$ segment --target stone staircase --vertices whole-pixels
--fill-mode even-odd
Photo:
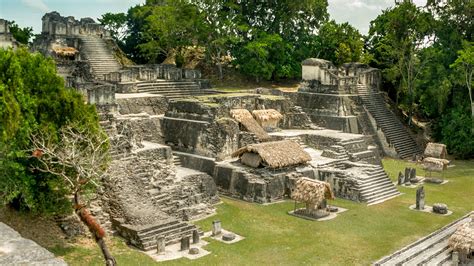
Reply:
[[[421,149],[402,123],[400,121],[387,107],[384,99],[380,94],[368,89],[365,85],[359,84],[358,83],[357,88],[358,93],[361,98],[363,103],[384,133],[388,142],[394,146],[401,159],[411,159],[414,155],[418,155],[422,153]]]
[[[360,192],[363,202],[365,202],[369,205],[379,203],[394,197],[400,195],[400,193],[390,179],[382,167],[383,166],[375,166],[367,172],[368,177],[359,179],[360,181],[357,187]]]
[[[81,52],[90,64],[92,72],[95,77],[100,80],[104,79],[104,75],[113,72],[119,71],[121,68],[121,66],[116,59],[104,40],[98,37],[90,36],[81,36],[82,46]]]
[[[180,167],[182,166],[182,162],[180,157],[177,155],[173,154],[173,163],[176,167]]]
[[[427,236],[420,239],[413,243],[374,263],[374,265],[443,265],[458,265],[452,262],[452,251],[448,244],[449,237],[454,233],[459,226],[466,222],[469,222],[469,214],[453,222]]]
[[[308,145],[302,140],[300,136],[290,136],[292,137],[288,137],[285,139],[290,140],[299,144],[302,149],[308,148]]]
[[[129,243],[142,250],[146,251],[151,250],[156,248],[157,238],[164,237],[166,246],[168,245],[179,242],[181,238],[187,236],[192,239],[193,231],[197,230],[200,235],[204,234],[194,225],[184,222],[172,218],[168,220],[158,224],[143,226],[134,226],[125,224],[119,219],[113,220],[113,225],[119,231],[121,235],[126,237],[131,242]]]
[[[155,80],[153,81],[142,81],[137,83],[138,92],[142,93],[146,93],[157,94],[163,95],[169,99],[175,99],[184,98],[192,96],[197,96],[213,94],[217,93],[215,90],[205,89],[201,89],[197,83],[193,81],[181,81],[159,80]]]

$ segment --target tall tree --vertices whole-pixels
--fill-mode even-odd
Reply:
[[[467,89],[468,93],[469,100],[471,108],[472,129],[474,133],[474,100],[472,94],[472,88],[474,68],[474,43],[470,42],[465,42],[463,46],[463,50],[458,51],[459,56],[458,57],[452,66],[454,68],[464,75],[463,82]]]
[[[127,35],[127,17],[125,13],[109,13],[111,12],[103,14],[98,20],[105,28],[107,30],[111,33],[111,35],[115,40],[121,47],[124,45],[124,40]]]
[[[421,61],[418,54],[427,44],[427,37],[431,36],[432,30],[431,26],[432,18],[429,13],[425,12],[410,1],[406,0],[399,3],[393,8],[386,10],[372,22],[369,32],[369,48],[374,55],[374,62],[376,66],[382,68],[385,79],[391,82],[396,87],[396,101],[399,102],[400,95],[403,96],[408,114],[410,124],[414,113],[415,103],[416,84],[427,61]]]

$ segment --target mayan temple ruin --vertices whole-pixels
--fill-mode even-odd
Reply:
[[[182,264],[237,265],[367,265],[474,265],[474,213],[472,202],[474,188],[469,133],[465,124],[470,120],[464,87],[468,87],[472,106],[472,33],[465,29],[456,49],[438,47],[439,31],[423,28],[424,45],[392,44],[397,41],[411,41],[410,23],[393,19],[417,9],[417,20],[428,14],[442,22],[465,16],[449,14],[467,7],[462,5],[445,11],[430,0],[423,8],[413,1],[395,1],[362,33],[348,23],[338,23],[327,11],[340,2],[312,1],[305,3],[258,2],[159,1],[141,1],[124,13],[113,9],[98,19],[64,16],[64,9],[42,8],[40,30],[22,26],[23,21],[0,19],[0,186],[0,265],[84,264],[127,265],[146,265],[172,260]],[[354,4],[344,3],[349,14],[368,1]],[[398,27],[407,27],[407,36],[397,32]],[[404,50],[397,53],[388,50],[397,48]],[[442,82],[438,76],[448,72]]]

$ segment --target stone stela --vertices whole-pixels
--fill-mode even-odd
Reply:
[[[425,193],[424,188],[422,185],[421,187],[417,189],[416,194],[416,207],[414,207],[418,210],[424,210],[425,206]]]
[[[214,222],[213,220],[212,227],[212,236],[217,236],[221,234],[222,233],[222,229],[221,222],[220,220],[215,220]]]

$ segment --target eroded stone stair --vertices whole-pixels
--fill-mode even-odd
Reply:
[[[400,193],[390,179],[387,174],[381,166],[374,166],[373,168],[367,171],[367,177],[359,179],[358,188],[360,192],[363,201],[370,205],[382,202],[389,199],[394,197],[400,195]]]
[[[422,153],[421,149],[402,123],[400,121],[387,107],[385,101],[381,95],[369,89],[364,85],[359,84],[357,87],[358,93],[361,98],[363,103],[384,133],[389,143],[391,143],[395,148],[401,159],[411,159],[414,155],[418,155]]]
[[[111,50],[107,46],[107,44],[104,39],[97,37],[85,35],[81,36],[82,46],[81,52],[90,64],[92,71],[93,75],[98,79],[103,80],[105,74],[118,71],[121,69],[121,66],[114,56]]]
[[[215,94],[216,91],[209,89],[201,89],[197,83],[193,81],[185,80],[176,81],[164,80],[155,80],[153,81],[142,81],[137,84],[138,91],[141,93],[147,93],[164,95],[166,97],[170,99],[175,99],[184,98],[192,96],[199,96],[204,95]]]

